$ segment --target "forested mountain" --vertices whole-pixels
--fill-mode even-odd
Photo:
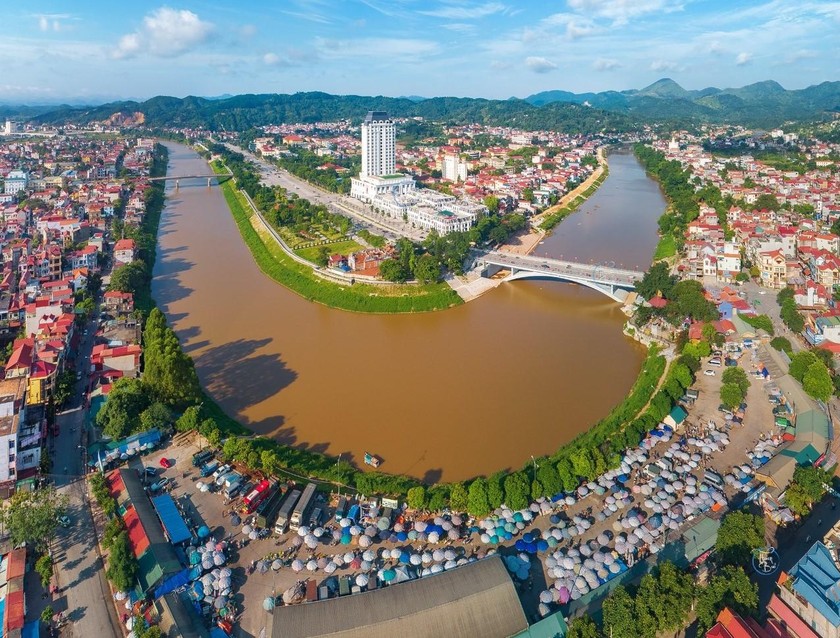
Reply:
[[[799,90],[787,90],[774,81],[759,82],[740,88],[720,89],[713,87],[692,91],[686,90],[670,78],[664,78],[640,90],[615,91],[576,94],[565,91],[546,91],[524,98],[527,102],[539,106],[561,103],[579,103],[614,112],[631,114],[643,120],[690,119],[695,121],[739,123],[756,126],[773,126],[790,119],[809,119],[831,112],[840,112],[840,82],[826,82]]]
[[[319,92],[288,94],[253,94],[214,98],[158,96],[143,102],[130,101],[116,102],[94,107],[58,107],[47,112],[39,110],[26,113],[37,124],[87,124],[100,121],[143,123],[151,127],[202,127],[214,130],[244,130],[257,126],[290,122],[334,121],[340,119],[360,120],[368,110],[383,110],[396,117],[418,117],[457,124],[474,123],[511,126],[528,130],[546,129],[586,133],[628,130],[641,122],[692,123],[707,122],[726,122],[765,127],[776,126],[787,120],[809,119],[840,111],[840,82],[827,82],[800,90],[788,91],[772,80],[732,89],[708,88],[689,92],[671,79],[664,78],[640,90],[577,94],[565,91],[546,91],[524,99],[492,100],[477,98],[438,97],[434,98],[335,95]]]
[[[360,120],[368,110],[383,110],[396,117],[420,117],[459,124],[474,123],[515,126],[527,130],[547,129],[585,133],[628,130],[636,123],[626,114],[609,112],[576,104],[559,103],[538,107],[523,100],[496,100],[442,97],[417,101],[411,98],[341,96],[318,92],[291,94],[240,95],[223,99],[156,97],[144,102],[119,102],[86,108],[64,107],[33,118],[34,123],[59,125],[68,123],[85,124],[106,120],[116,114],[143,113],[145,125],[152,127],[203,127],[215,130],[243,130],[256,126],[289,122],[334,121],[340,119]]]

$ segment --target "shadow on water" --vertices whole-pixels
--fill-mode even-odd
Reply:
[[[254,354],[259,350],[270,344],[272,339],[251,340],[239,339],[204,351],[196,356],[196,368],[200,373],[202,383],[211,395],[230,413],[241,413],[281,391],[293,382],[299,376],[284,363],[278,354]],[[256,428],[256,424],[248,426]]]
[[[183,285],[181,275],[192,268],[196,264],[188,260],[179,258],[173,259],[167,259],[164,251],[163,267],[156,272],[154,277],[153,296],[165,313],[169,305],[188,297],[194,290]]]

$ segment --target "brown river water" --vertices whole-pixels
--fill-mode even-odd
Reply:
[[[624,318],[617,304],[593,290],[553,281],[507,282],[473,302],[442,312],[413,315],[364,315],[335,310],[304,300],[261,274],[241,239],[219,187],[208,188],[204,179],[167,186],[167,203],[161,223],[152,292],[195,362],[201,383],[224,410],[254,430],[288,444],[337,455],[361,465],[365,450],[382,457],[382,471],[412,475],[434,482],[459,480],[505,468],[519,468],[533,457],[552,452],[608,413],[626,395],[638,372],[645,350],[620,332]],[[628,229],[648,228],[647,261],[655,243],[656,220],[666,205],[656,185],[640,172],[630,204],[614,201],[624,212],[601,235],[601,249],[627,250]],[[170,153],[169,175],[202,173],[208,170],[202,158],[185,146],[167,143]],[[573,215],[544,244],[548,247],[562,229],[574,234]],[[603,191],[623,172],[612,167]]]

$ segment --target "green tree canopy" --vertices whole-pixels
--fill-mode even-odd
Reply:
[[[713,626],[719,613],[724,607],[728,607],[736,613],[743,616],[751,615],[756,617],[758,610],[758,585],[752,582],[742,568],[728,565],[712,578],[709,584],[700,591],[696,606],[696,612],[700,633],[705,632]]]
[[[450,490],[450,510],[457,512],[466,512],[468,505],[468,493],[466,488],[463,483],[459,482],[451,483]]]
[[[160,402],[154,402],[140,414],[140,421],[142,430],[146,431],[155,428],[163,430],[170,428],[173,424],[174,416],[171,410],[164,404]]]
[[[114,439],[120,439],[140,429],[140,415],[150,404],[149,394],[144,384],[139,379],[123,377],[115,382],[104,405],[97,414],[96,419],[97,425],[102,428],[104,433]]]
[[[670,298],[670,294],[678,279],[677,277],[670,274],[670,268],[666,262],[661,261],[652,265],[644,275],[641,281],[636,282],[635,291],[645,299],[650,299],[660,294],[666,298]]]
[[[789,373],[793,378],[802,383],[807,372],[811,365],[818,362],[816,355],[812,352],[807,350],[803,350],[792,355],[790,364],[789,365]]]
[[[488,499],[487,487],[487,483],[485,479],[478,477],[469,485],[468,504],[467,510],[470,515],[477,517],[484,517],[491,511]]]
[[[409,489],[407,495],[407,502],[409,507],[416,510],[421,510],[425,508],[426,502],[426,490],[424,486],[419,485]]]
[[[635,604],[633,599],[624,587],[620,585],[611,592],[604,601],[602,606],[603,614],[603,633],[607,636],[634,636],[636,632]]]
[[[817,361],[810,365],[803,378],[802,385],[805,392],[814,398],[826,402],[832,396],[834,389],[833,381],[828,370],[822,361]]]
[[[138,563],[131,549],[128,537],[128,532],[124,531],[113,540],[108,557],[108,566],[105,574],[118,591],[127,591],[133,587],[138,573]]]
[[[530,493],[530,483],[526,475],[522,472],[515,472],[510,474],[505,478],[504,483],[505,502],[511,509],[516,510],[523,509],[528,506]]]
[[[731,409],[740,405],[744,398],[744,392],[738,384],[734,383],[724,383],[720,389],[720,398],[722,403]]]
[[[752,551],[765,545],[765,530],[763,517],[755,515],[742,511],[733,511],[726,515],[722,520],[715,545],[718,561],[725,565],[746,566],[751,562]]]
[[[725,384],[732,383],[736,385],[740,388],[743,395],[745,396],[750,386],[750,382],[745,371],[739,367],[736,366],[732,367],[727,367],[722,374],[722,382]]]
[[[593,620],[588,616],[580,616],[572,619],[569,625],[566,638],[602,638]]]
[[[58,494],[52,487],[35,491],[20,490],[15,492],[0,511],[3,527],[10,537],[13,545],[17,546],[25,543],[34,546],[39,552],[45,552],[57,529],[57,517],[66,510],[68,502],[67,496]]]

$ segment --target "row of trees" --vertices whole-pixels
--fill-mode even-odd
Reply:
[[[128,532],[122,519],[118,514],[116,501],[110,494],[106,480],[102,473],[97,472],[89,475],[89,484],[95,500],[108,519],[103,532],[102,545],[108,552],[108,562],[105,574],[114,587],[120,591],[126,591],[133,588],[139,569],[139,565],[130,545]]]
[[[835,383],[837,383],[837,377],[834,373],[832,356],[830,352],[820,349],[801,351],[792,355],[789,367],[789,374],[802,384],[803,390],[812,397],[824,402],[828,400],[835,391]]]
[[[349,176],[359,174],[361,160],[359,156],[353,156],[349,158],[339,158],[335,157],[325,158],[317,155],[311,151],[299,148],[294,150],[292,154],[282,156],[276,160],[278,165],[300,178],[335,193],[349,193],[351,184]],[[327,162],[346,168],[345,174],[339,174],[334,168],[318,169]]]
[[[165,317],[159,309],[155,308],[150,313],[143,332],[144,372],[142,379],[130,378],[121,378],[114,383],[106,403],[97,414],[96,423],[109,436],[115,439],[123,438],[129,434],[154,428],[166,429],[173,424],[175,412],[201,401],[201,390],[192,359],[183,352],[177,336],[167,324]]]

